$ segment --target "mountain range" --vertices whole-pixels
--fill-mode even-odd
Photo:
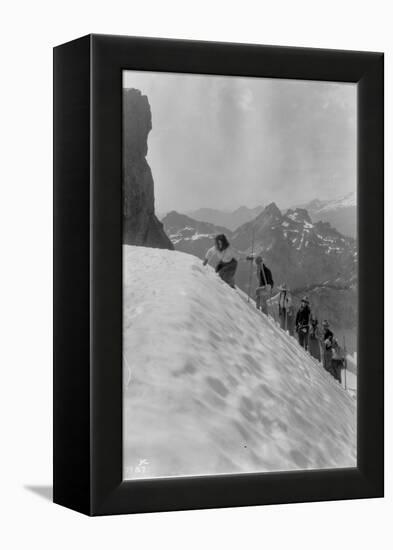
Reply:
[[[356,238],[357,230],[357,215],[356,192],[351,192],[335,199],[329,200],[314,199],[306,203],[290,207],[294,210],[301,208],[307,210],[312,222],[316,222],[321,221],[329,223],[341,233],[346,236]],[[242,206],[233,211],[228,211],[209,208],[202,208],[184,213],[194,220],[205,222],[222,227],[234,231],[244,224],[256,218],[264,209],[262,205],[251,208]],[[165,215],[160,215],[161,220]]]
[[[284,215],[275,203],[270,203],[254,220],[245,223],[233,232],[221,226],[196,220],[172,210],[162,221],[166,232],[176,249],[204,258],[206,251],[213,243],[213,237],[219,233],[225,233],[233,246],[240,253],[241,263],[248,255],[253,252],[262,254],[266,261],[274,267],[276,282],[286,282],[294,288],[326,283],[345,285],[350,283],[356,276],[356,244],[354,239],[344,236],[326,222],[313,223],[307,211],[301,208],[289,209]],[[239,286],[247,291],[245,283],[240,282]]]
[[[232,245],[239,252],[239,261],[236,277],[236,284],[243,290],[253,296],[257,285],[255,269],[246,258],[250,254],[261,254],[272,271],[276,287],[284,282],[292,289],[296,304],[303,293],[307,294],[320,318],[327,318],[338,327],[352,330],[356,326],[357,310],[357,252],[356,241],[352,238],[344,236],[327,222],[313,222],[307,210],[303,208],[289,209],[283,214],[275,203],[270,203],[254,219],[243,224],[233,232],[224,227],[199,221],[173,211],[162,220],[165,230],[176,250],[186,252],[203,259],[207,249],[213,245],[213,237],[219,233],[225,233]]]
[[[168,235],[176,250],[186,252],[203,259],[207,249],[213,245],[212,241],[215,235],[223,233],[230,237],[233,234],[227,228],[209,223],[196,220],[172,210],[162,220],[166,234]]]
[[[245,206],[242,206],[233,211],[224,211],[216,209],[206,208],[202,208],[193,211],[187,212],[187,215],[196,220],[210,223],[224,227],[232,231],[249,221],[250,221],[263,211],[263,206],[258,206],[254,208],[249,208]]]
[[[356,193],[353,192],[333,200],[323,200],[315,199],[299,207],[306,209],[314,222],[321,221],[328,222],[340,232],[344,235],[356,238],[357,232],[357,212]]]

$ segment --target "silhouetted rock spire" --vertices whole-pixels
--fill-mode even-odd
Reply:
[[[146,160],[148,135],[152,127],[150,107],[147,96],[141,94],[140,90],[132,89],[124,89],[123,94],[124,124],[123,132],[123,244],[137,245],[158,248],[174,249],[174,246],[165,233],[162,224],[155,215],[154,206],[154,183],[151,170]]]

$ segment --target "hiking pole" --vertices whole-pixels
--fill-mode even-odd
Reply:
[[[255,230],[255,224],[253,224],[252,233],[251,255],[250,266],[249,282],[248,289],[248,295],[247,302],[251,301],[250,300],[251,287],[252,283],[253,267],[254,244]]]

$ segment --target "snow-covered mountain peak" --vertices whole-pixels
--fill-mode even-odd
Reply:
[[[325,211],[356,206],[357,202],[356,192],[351,192],[336,199],[325,201],[322,204],[319,209],[320,212]]]
[[[326,200],[315,199],[301,206],[309,212],[311,218],[314,222],[321,221],[326,221],[331,223],[332,227],[336,228],[341,233],[347,236],[356,237],[357,221],[357,193],[353,191],[337,198]]]
[[[303,208],[297,208],[294,210],[290,209],[286,212],[285,217],[290,219],[298,223],[302,223],[306,222],[311,225],[312,221],[307,210]]]

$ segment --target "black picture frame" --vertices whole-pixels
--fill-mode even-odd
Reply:
[[[96,515],[378,497],[383,496],[384,481],[383,308],[383,194],[384,161],[383,140],[383,53],[378,53],[98,35],[89,35],[54,48],[54,498],[54,502],[89,515]],[[358,209],[359,271],[358,418],[357,467],[348,469],[192,477],[123,481],[122,472],[122,86],[122,73],[124,69],[347,82],[358,83]]]

